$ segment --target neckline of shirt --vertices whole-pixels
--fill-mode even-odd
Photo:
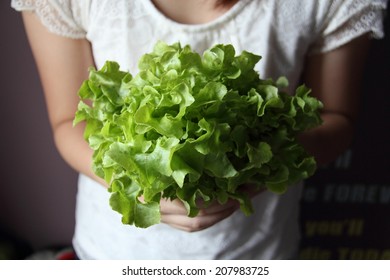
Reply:
[[[140,1],[145,5],[148,10],[152,12],[153,16],[154,16],[167,25],[176,29],[188,32],[196,32],[207,31],[216,28],[221,25],[225,24],[237,15],[242,9],[242,8],[252,0],[240,0],[236,3],[226,12],[217,18],[209,22],[201,24],[186,24],[177,22],[166,16],[152,3],[152,0],[145,1]]]

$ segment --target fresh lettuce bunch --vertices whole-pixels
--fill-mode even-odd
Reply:
[[[161,198],[180,199],[187,209],[190,217],[196,216],[199,210],[197,204],[200,198],[204,203],[216,201],[223,204],[230,198],[239,200],[243,213],[248,215],[253,212],[251,202],[239,187],[244,184],[249,184],[254,188],[266,188],[270,191],[281,194],[286,191],[288,186],[312,175],[316,168],[315,161],[296,140],[297,134],[320,124],[319,110],[322,106],[321,102],[309,96],[310,90],[304,86],[297,87],[295,95],[291,96],[281,90],[287,86],[287,80],[281,77],[276,81],[260,78],[254,67],[261,57],[246,51],[237,56],[232,45],[217,45],[207,50],[201,55],[192,51],[189,45],[183,47],[178,43],[171,45],[159,41],[151,53],[144,54],[139,62],[139,73],[134,76],[121,70],[116,62],[109,61],[98,71],[91,69],[89,79],[84,82],[79,91],[80,102],[74,123],[86,120],[85,137],[93,151],[93,171],[108,182],[111,194],[110,203],[112,208],[122,214],[122,222],[140,227],[147,227],[160,222],[159,202]]]

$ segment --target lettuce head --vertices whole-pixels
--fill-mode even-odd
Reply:
[[[263,78],[253,69],[262,57],[246,51],[237,56],[233,45],[216,45],[201,54],[195,52],[187,45],[183,47],[178,43],[170,45],[158,41],[151,53],[144,54],[139,61],[139,72],[135,75],[121,70],[118,62],[108,61],[100,70],[90,69],[89,79],[82,84],[79,93],[81,99],[73,123],[86,122],[84,136],[93,150],[93,171],[109,184],[111,208],[121,214],[123,223],[145,228],[160,222],[160,210],[159,205],[161,198],[182,200],[190,217],[196,216],[199,210],[197,202],[202,199],[204,205],[216,201],[223,204],[230,198],[240,201],[241,210],[248,215],[253,211],[250,199],[241,190],[242,185],[265,189],[282,195],[290,185],[311,176],[315,172],[316,162],[297,141],[296,135],[321,123],[319,112],[322,106],[321,102],[310,95],[310,89],[302,85],[297,88],[295,94],[289,95],[283,91],[289,81],[282,77],[275,81]]]

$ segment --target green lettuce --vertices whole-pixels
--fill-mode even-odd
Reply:
[[[239,187],[245,184],[255,188],[265,188],[280,195],[287,190],[288,186],[312,175],[316,168],[316,162],[297,141],[296,135],[321,123],[319,112],[322,106],[321,102],[310,96],[310,89],[301,84],[292,96],[282,91],[289,83],[283,76],[276,81],[269,79],[262,79],[254,69],[261,57],[246,51],[237,56],[233,45],[215,45],[201,55],[195,52],[187,45],[183,47],[178,43],[171,45],[159,41],[151,53],[144,54],[139,62],[139,71],[137,75],[121,70],[118,63],[108,60],[100,70],[91,69],[89,79],[84,82],[79,91],[80,101],[73,124],[86,121],[84,136],[93,150],[93,171],[109,184],[111,208],[121,214],[123,223],[145,228],[160,222],[159,202],[162,198],[182,200],[190,217],[197,216],[199,209],[197,202],[202,199],[204,205],[215,201],[224,204],[229,198],[239,200],[242,211],[247,215],[253,212],[251,201]]]

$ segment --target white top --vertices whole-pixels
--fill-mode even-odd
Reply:
[[[12,6],[17,10],[33,10],[49,30],[57,34],[72,38],[86,38],[91,42],[96,65],[99,69],[106,60],[116,60],[124,70],[128,70],[134,75],[137,71],[137,62],[142,54],[150,51],[157,40],[173,43],[179,41],[183,44],[190,44],[195,51],[202,52],[216,43],[232,43],[237,51],[248,50],[264,57],[255,67],[263,78],[285,76],[289,79],[291,89],[297,86],[303,65],[304,57],[308,54],[330,51],[367,32],[375,38],[383,37],[382,15],[386,5],[386,0],[329,0],[325,1],[303,0],[241,0],[222,16],[207,24],[193,25],[180,24],[169,19],[159,12],[150,0],[12,0]],[[76,229],[74,237],[74,246],[79,257],[83,259],[284,259],[293,258],[297,252],[299,239],[298,209],[302,185],[292,186],[288,192],[281,196],[266,192],[254,198],[255,214],[247,218],[239,211],[212,227],[199,232],[187,233],[161,223],[144,230],[121,224],[120,215],[111,210],[108,202],[109,194],[104,188],[84,175],[80,175],[76,215]]]

